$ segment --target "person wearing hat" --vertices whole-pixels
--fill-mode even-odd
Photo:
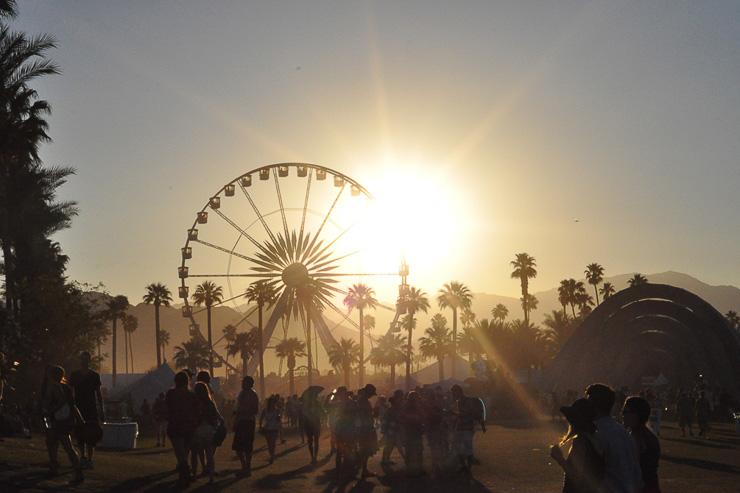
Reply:
[[[372,408],[369,399],[377,395],[376,388],[373,384],[368,384],[358,391],[357,402],[356,429],[358,444],[358,453],[361,465],[361,470],[360,477],[363,478],[375,475],[369,471],[367,465],[369,458],[378,450],[378,443],[376,431],[374,427],[374,421]]]
[[[596,427],[593,422],[596,416],[595,406],[585,398],[577,399],[571,406],[560,407],[560,411],[565,417],[569,425],[568,431],[559,444],[551,446],[550,455],[561,467],[564,471],[563,493],[589,493],[601,491],[604,473],[604,458],[596,437]],[[572,444],[566,459],[561,449],[569,440]]]

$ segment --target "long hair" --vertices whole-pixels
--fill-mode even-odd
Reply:
[[[207,385],[203,382],[197,382],[194,387],[194,392],[197,397],[201,400],[206,401],[213,401],[210,390]]]

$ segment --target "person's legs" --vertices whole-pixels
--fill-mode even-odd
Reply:
[[[187,484],[190,480],[190,473],[188,463],[188,457],[190,450],[189,443],[185,436],[174,436],[170,435],[170,439],[177,462],[177,468],[179,475],[179,480],[180,484]]]
[[[265,435],[266,440],[270,459],[269,459],[271,464],[274,461],[275,455],[276,442],[278,437],[278,432],[268,431]]]
[[[255,421],[248,421],[246,426],[245,441],[245,462],[247,471],[251,471],[251,463],[253,451],[255,430]]]
[[[72,482],[75,483],[79,483],[83,481],[83,477],[80,459],[71,442],[71,438],[69,433],[59,433],[58,440],[67,454],[71,464],[75,470],[75,476]]]
[[[49,463],[50,473],[54,475],[57,474],[59,465],[58,460],[58,441],[56,432],[52,429],[53,430],[47,430],[46,435],[46,440],[47,450],[49,457]]]
[[[190,451],[190,471],[193,477],[197,476],[198,466],[197,468],[198,464],[197,458],[198,452],[195,448],[191,448]]]
[[[205,469],[208,473],[209,477],[209,482],[213,482],[213,480],[215,473],[215,446],[212,444],[208,444],[205,449],[204,452],[206,459],[206,464]]]

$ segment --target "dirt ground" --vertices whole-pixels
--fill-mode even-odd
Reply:
[[[319,464],[309,465],[308,452],[295,433],[286,433],[286,443],[278,446],[278,457],[274,464],[268,464],[262,436],[256,438],[257,451],[253,463],[253,476],[246,478],[235,477],[238,462],[230,449],[231,435],[218,451],[216,461],[218,473],[214,484],[210,485],[203,478],[195,482],[186,491],[212,491],[371,492],[443,492],[455,491],[538,493],[561,491],[562,472],[548,457],[549,447],[563,431],[562,424],[538,423],[500,423],[489,426],[487,434],[477,433],[475,438],[476,454],[481,464],[473,467],[472,478],[457,476],[438,478],[427,476],[408,481],[403,475],[401,456],[393,455],[397,465],[381,470],[378,453],[372,460],[371,469],[379,475],[364,481],[351,478],[337,478],[333,472],[333,460],[327,456],[330,447],[326,438],[322,439]],[[43,436],[37,435],[30,439],[6,439],[0,443],[0,491],[63,491],[156,492],[173,490],[176,478],[174,456],[170,448],[155,448],[152,438],[140,439],[136,451],[98,451],[94,470],[86,472],[86,482],[73,488],[66,486],[73,474],[67,466],[57,478],[47,478],[47,460]],[[659,473],[663,491],[667,493],[715,493],[740,491],[740,438],[729,425],[716,425],[708,439],[682,438],[673,423],[663,425],[661,440],[663,452]],[[60,452],[60,460],[64,465],[66,457]]]

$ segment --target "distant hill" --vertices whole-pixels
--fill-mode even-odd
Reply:
[[[734,286],[712,286],[686,274],[669,271],[664,273],[646,274],[649,282],[673,285],[691,291],[707,301],[723,314],[732,309],[740,311],[740,289]],[[129,307],[129,312],[138,318],[139,326],[133,337],[135,371],[140,372],[153,368],[156,358],[154,348],[154,310],[152,306],[141,303]],[[174,348],[189,338],[189,319],[182,318],[179,304],[161,308],[160,315],[161,327],[171,333],[171,341],[166,351],[168,361],[172,358]],[[509,319],[521,318],[521,308],[518,298],[485,293],[474,293],[473,310],[479,318],[490,318],[490,311],[498,303],[504,304],[509,310]],[[220,306],[213,309],[213,339],[218,340],[222,334],[221,330],[228,324],[237,324],[244,317],[231,306]],[[534,293],[540,302],[538,308],[532,315],[532,322],[541,323],[545,314],[562,308],[557,299],[557,287]],[[360,335],[354,325],[341,319],[337,312],[331,311],[326,313],[328,325],[337,340],[343,337],[358,340]],[[372,314],[376,319],[376,328],[371,332],[377,336],[386,332],[393,317],[393,312],[379,307]],[[437,307],[434,293],[429,292],[431,307],[429,313],[417,315],[417,332],[422,332],[428,325],[432,315],[440,311]],[[624,274],[605,278],[619,290],[626,288],[628,279],[634,274]],[[266,371],[277,371],[279,363],[272,350],[266,352]],[[206,313],[195,315],[205,335],[206,328]],[[119,340],[119,361],[123,363],[123,342],[122,336]],[[92,295],[100,306],[105,303],[105,295]],[[298,336],[298,328],[294,326],[289,329],[289,336]],[[320,352],[320,366],[327,366],[324,354]],[[102,351],[110,353],[110,337]],[[449,310],[441,311],[449,320],[452,316]],[[282,337],[282,331],[278,327],[274,337]],[[349,318],[357,322],[357,313],[353,312]],[[246,321],[256,323],[256,314]],[[240,330],[249,326],[244,322],[239,326]],[[365,344],[368,352],[371,346],[369,339]],[[217,348],[223,348],[223,344],[217,344]],[[394,304],[385,302],[388,307]],[[590,293],[592,287],[587,285]]]

